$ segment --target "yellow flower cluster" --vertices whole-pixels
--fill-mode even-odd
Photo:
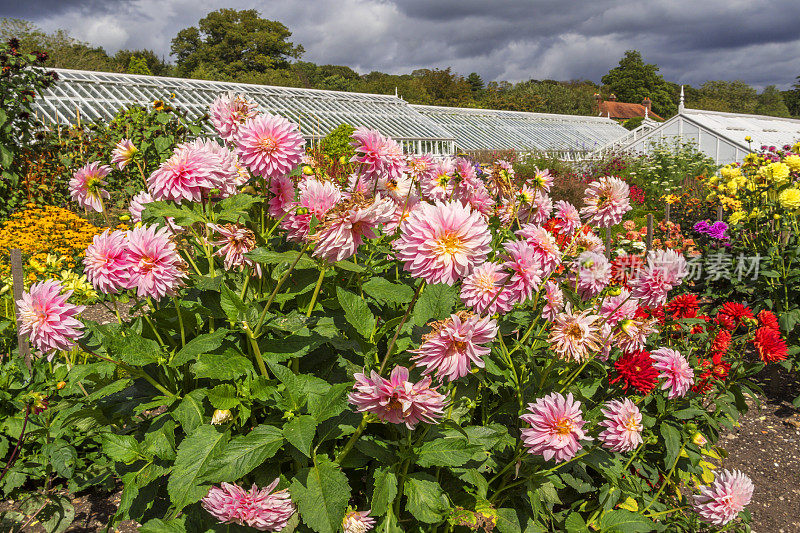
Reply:
[[[0,228],[0,275],[8,275],[10,268],[8,261],[11,248],[19,248],[30,261],[29,275],[37,276],[38,265],[47,265],[48,255],[52,256],[49,261],[63,257],[63,267],[69,269],[74,268],[94,236],[102,232],[104,228],[99,228],[72,212],[55,206],[37,206],[29,203],[26,209],[13,214]]]

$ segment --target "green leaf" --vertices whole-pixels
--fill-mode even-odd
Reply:
[[[429,285],[424,288],[416,304],[413,314],[413,323],[421,327],[432,320],[441,320],[449,317],[452,310],[456,303],[458,297],[456,289],[445,284],[439,284],[435,285]]]
[[[202,354],[197,362],[191,366],[191,371],[198,380],[203,378],[227,381],[231,381],[254,371],[252,363],[248,358],[238,354],[233,350],[229,350],[222,354]]]
[[[290,489],[293,499],[297,504],[304,523],[318,533],[335,533],[339,531],[347,508],[351,490],[346,475],[342,473],[338,466],[329,461],[322,461],[311,468],[303,469],[292,482]]]
[[[348,383],[341,383],[332,386],[324,395],[310,395],[308,402],[308,410],[310,414],[316,421],[320,423],[343,412],[347,407],[347,393],[353,387]]]
[[[212,405],[216,409],[231,409],[237,406],[239,402],[236,389],[233,385],[227,384],[221,384],[208,391],[208,398]]]
[[[574,533],[590,533],[586,523],[579,513],[575,512],[571,512],[568,516],[565,522],[565,528],[567,532]]]
[[[129,329],[123,335],[117,335],[105,337],[105,345],[108,352],[113,358],[133,366],[145,366],[149,364],[158,362],[161,351],[161,347],[155,340],[147,339]]]
[[[298,257],[299,251],[277,252],[263,248],[257,248],[244,255],[261,264],[279,264],[283,263],[290,266]],[[306,256],[302,256],[295,266],[295,270],[312,269],[317,268],[317,263]]]
[[[376,325],[376,319],[363,299],[354,293],[347,291],[338,286],[336,288],[338,301],[345,313],[345,318],[354,328],[360,335],[369,340]]]
[[[604,533],[643,533],[653,531],[655,527],[652,521],[640,514],[625,510],[613,510],[602,515],[599,521],[600,531]]]
[[[352,272],[359,273],[365,271],[365,267],[361,265],[352,262],[348,260],[342,260],[335,263],[335,266],[340,269]]]
[[[156,518],[148,521],[138,529],[139,533],[185,533],[186,531],[185,520],[186,522],[186,516],[182,516],[173,520],[166,521]]]
[[[445,438],[440,438],[425,443],[415,451],[418,457],[416,464],[422,467],[438,466],[445,467],[457,467],[465,464],[479,448],[479,446],[469,445],[465,439]]]
[[[225,336],[228,332],[228,329],[221,328],[212,333],[202,334],[192,339],[180,350],[176,354],[170,363],[170,366],[177,367],[195,360],[200,355],[210,353],[219,348],[224,340]]]
[[[72,523],[75,516],[75,510],[69,498],[61,495],[46,496],[34,493],[31,497],[27,498],[21,506],[21,509],[30,516],[36,515],[36,519],[43,529],[48,533],[63,533]]]
[[[317,425],[317,422],[312,415],[302,415],[285,424],[283,428],[283,434],[287,441],[309,458],[311,456],[310,452]]]
[[[220,304],[227,317],[230,322],[235,323],[238,319],[240,313],[245,314],[247,310],[247,307],[239,296],[239,295],[235,293],[226,285],[222,283],[221,290],[221,295]]]
[[[414,290],[407,285],[391,282],[382,277],[373,277],[362,285],[362,289],[370,296],[380,303],[395,306],[409,303],[413,297]]]
[[[499,533],[520,533],[521,529],[517,513],[514,509],[506,508],[497,509],[497,529]]]
[[[371,508],[375,516],[380,516],[386,513],[386,512],[396,497],[398,489],[396,476],[389,467],[378,467],[374,473],[374,484]]]
[[[180,423],[185,434],[190,434],[202,423],[205,412],[203,401],[207,395],[206,389],[195,389],[185,395],[172,414],[173,418]]]
[[[49,460],[57,474],[67,479],[72,477],[77,459],[77,453],[74,447],[61,440],[57,440],[48,446],[47,453]]]
[[[446,502],[446,498],[439,484],[430,475],[419,473],[408,475],[405,481],[403,491],[407,498],[407,509],[413,516],[422,522],[431,524],[443,520],[449,511],[449,506]]]
[[[118,435],[110,433],[105,433],[102,437],[102,442],[103,452],[113,460],[125,463],[131,463],[141,456],[141,449],[137,440],[132,435]]]
[[[225,447],[225,453],[212,462],[208,470],[207,479],[213,482],[233,482],[243,477],[270,458],[281,448],[284,438],[280,429],[270,425],[262,424],[251,430],[248,434],[234,438]]]
[[[205,476],[208,469],[223,453],[228,439],[228,434],[218,431],[214,426],[206,425],[201,425],[190,435],[184,439],[178,447],[177,454],[172,473],[169,478],[167,488],[171,500],[175,510],[179,511],[187,505],[194,503],[207,494],[210,487],[205,481]]]
[[[247,215],[252,206],[262,201],[260,198],[243,193],[239,193],[228,197],[219,202],[216,207],[220,214],[218,218],[219,221],[225,221],[238,222],[242,217]]]
[[[664,459],[664,464],[667,469],[671,469],[679,455],[681,446],[681,434],[679,429],[667,422],[663,422],[660,429],[661,433],[664,438],[666,451]]]

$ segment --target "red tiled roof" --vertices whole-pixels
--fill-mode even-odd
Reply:
[[[599,114],[602,116],[609,116],[613,119],[627,119],[645,116],[645,106],[641,104],[627,103],[612,101],[603,101],[599,103]],[[658,120],[664,120],[651,110],[648,114],[649,117]]]

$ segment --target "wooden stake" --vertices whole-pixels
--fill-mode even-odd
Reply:
[[[723,217],[723,209],[721,205],[717,207],[717,221],[722,221]]]
[[[671,205],[670,203],[666,203],[665,206],[665,222],[670,222]]]
[[[653,234],[654,233],[653,226],[653,215],[648,213],[647,218],[647,225],[646,248],[647,252],[652,248]]]
[[[13,293],[15,314],[17,325],[17,334],[19,354],[24,357],[25,363],[31,369],[31,356],[29,342],[25,335],[21,334],[19,326],[20,319],[20,315],[17,301],[23,298],[24,286],[24,274],[22,266],[22,257],[20,249],[16,248],[10,250],[10,257],[13,287]]]
[[[607,259],[610,259],[611,251],[611,229],[612,228],[608,227],[605,230],[605,255]]]

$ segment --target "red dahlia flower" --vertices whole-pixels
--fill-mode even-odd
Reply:
[[[779,325],[778,320],[775,314],[768,310],[763,310],[758,313],[757,317],[760,327],[767,327],[772,329],[779,330]]]
[[[649,352],[645,351],[638,351],[638,352],[622,355],[614,364],[617,372],[617,376],[609,381],[613,384],[621,381],[622,388],[627,392],[629,386],[642,394],[646,394],[653,390],[657,383],[658,375],[658,371],[653,367]]]
[[[756,332],[753,342],[757,349],[760,357],[766,363],[776,362],[786,359],[787,355],[787,347],[784,341],[781,337],[779,331],[768,327],[761,327]]]

